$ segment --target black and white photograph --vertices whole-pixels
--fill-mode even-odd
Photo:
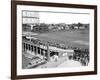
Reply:
[[[93,24],[94,19],[93,15],[94,14],[93,10],[86,9],[68,8],[63,8],[49,7],[31,6],[18,6],[18,10],[17,14],[20,15],[17,19],[18,21],[18,28],[20,24],[20,30],[18,30],[18,35],[20,31],[20,38],[18,44],[20,44],[20,56],[18,56],[18,61],[22,62],[17,64],[19,65],[20,63],[20,69],[25,70],[34,70],[41,69],[39,70],[47,69],[52,71],[54,69],[63,69],[63,68],[68,70],[68,72],[79,69],[78,71],[83,70],[83,71],[88,69],[87,68],[93,69],[92,68],[90,68],[94,66],[90,66],[95,64],[93,63],[94,59],[93,54],[94,56],[93,49],[93,41],[94,33],[93,35],[94,22]]]
[[[35,11],[23,10],[22,13],[22,68],[25,69],[45,68],[57,68],[64,67],[68,68],[69,67],[73,67],[88,66],[90,58],[89,45],[89,38],[90,18],[89,13],[85,13],[67,12],[58,12],[40,11]]]
[[[34,77],[32,78],[46,77],[51,76],[49,77],[65,76],[78,75],[82,75],[95,74],[97,69],[96,66],[97,65],[96,60],[97,53],[96,50],[96,38],[97,40],[96,30],[97,24],[96,26],[97,18],[96,13],[97,9],[96,6],[91,5],[86,5],[62,4],[54,3],[30,2],[26,2],[28,3],[21,1],[23,2],[17,2],[12,5],[14,5],[12,14],[15,14],[12,18],[13,25],[12,26],[12,40],[13,38],[12,47],[12,70],[15,74],[18,79],[21,79],[27,77],[27,78]]]

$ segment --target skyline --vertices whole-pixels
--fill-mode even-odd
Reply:
[[[41,23],[52,24],[63,23],[67,24],[78,23],[89,24],[90,22],[90,14],[88,13],[83,13],[69,12],[55,12],[41,11],[42,12],[38,11],[23,11],[22,17],[23,15],[24,19],[23,17],[23,23],[38,23],[36,22]]]
[[[65,13],[61,13],[47,12],[39,12],[39,19],[40,23],[54,24],[61,23],[71,24],[74,23],[80,23],[78,22],[83,23],[90,23],[90,18],[89,14],[76,14],[72,13],[74,14]]]

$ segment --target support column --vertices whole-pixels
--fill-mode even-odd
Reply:
[[[31,45],[31,52],[33,55],[33,45]]]
[[[38,47],[36,45],[36,54],[38,54]]]
[[[32,45],[30,45],[30,50],[32,54]]]
[[[42,56],[41,51],[41,47],[40,49],[40,53]]]
[[[35,49],[33,45],[33,51],[35,54]]]
[[[47,51],[43,50],[43,56],[45,57],[46,52]]]
[[[28,47],[27,43],[26,42],[26,52]]]
[[[24,44],[22,42],[22,50],[24,50]]]
[[[30,43],[29,45],[29,52],[30,50]]]
[[[24,42],[24,52],[26,49],[26,44]]]
[[[50,58],[50,52],[49,47],[49,43],[47,43],[47,59],[49,62]]]
[[[25,52],[27,49],[27,47],[26,49],[27,45],[25,42]]]
[[[34,46],[32,44],[32,50],[33,50],[32,52],[35,56]]]
[[[22,43],[22,49],[24,52],[24,43]]]
[[[27,50],[29,50],[29,44],[27,44]]]
[[[31,45],[32,53],[33,51],[33,45]]]

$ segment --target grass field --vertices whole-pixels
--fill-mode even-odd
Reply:
[[[49,41],[53,42],[66,44],[66,46],[77,47],[81,48],[85,48],[88,49],[89,47],[89,31],[87,30],[75,30],[71,31],[58,31],[54,32],[42,33],[40,35],[40,33],[36,35],[33,36],[41,40]]]

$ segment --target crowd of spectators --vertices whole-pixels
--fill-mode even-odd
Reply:
[[[87,49],[76,49],[75,51],[74,49],[74,54],[72,58],[74,60],[75,60],[79,61],[83,66],[87,66],[89,62],[89,50]]]

